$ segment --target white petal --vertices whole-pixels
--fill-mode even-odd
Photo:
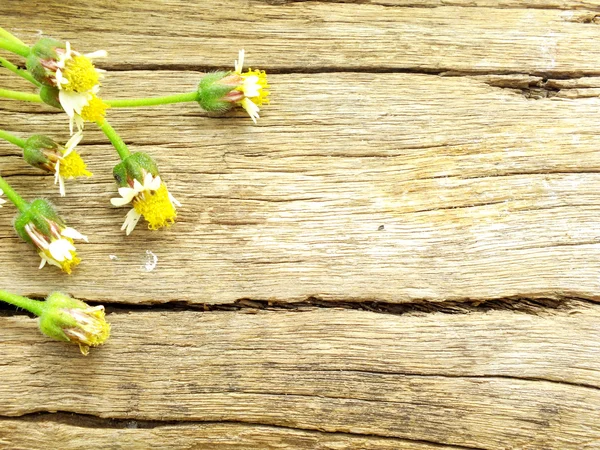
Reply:
[[[134,179],[134,181],[133,190],[137,193],[139,193],[145,190],[144,186],[136,179]]]
[[[258,83],[259,78],[253,75],[245,78],[244,83],[242,87],[243,92],[246,97],[255,97],[259,95],[259,92],[262,87]]]
[[[103,50],[98,50],[96,51],[91,53],[87,53],[83,55],[91,59],[95,58],[106,57],[108,56],[107,51]]]
[[[65,239],[59,239],[51,242],[48,249],[51,255],[56,261],[61,262],[65,260],[72,260],[72,254],[70,253],[76,250],[72,243]]]
[[[42,254],[40,254],[41,260],[39,267],[39,269],[41,269],[45,266],[47,261],[46,260],[45,256]]]
[[[61,196],[64,197],[66,194],[65,186],[63,177],[59,175],[58,177],[59,185],[59,191]]]
[[[141,217],[141,215],[132,208],[128,213],[127,212],[126,218],[121,228],[121,230],[126,230],[126,235],[129,235],[134,229],[138,222]]]
[[[129,200],[122,198],[111,198],[110,202],[111,202],[112,205],[118,207],[123,206],[129,203],[130,203],[131,200]]]
[[[146,184],[147,189],[155,191],[159,189],[161,186],[161,178],[158,176],[157,175],[147,186]]]
[[[81,130],[80,130],[71,137],[67,142],[65,146],[65,152],[63,153],[63,157],[67,156],[73,151],[83,138],[83,134]]]
[[[254,122],[256,125],[257,121],[256,119],[260,117],[259,116],[258,112],[260,111],[259,107],[255,104],[249,99],[248,98],[244,98],[241,103],[242,106],[247,112]]]
[[[62,74],[62,70],[60,68],[56,70],[55,77],[56,81],[57,85],[57,86],[60,90],[62,87],[62,85],[65,85],[69,83],[69,81],[65,78],[64,78]]]
[[[235,69],[235,72],[239,74],[241,73],[243,66],[245,52],[242,48],[239,52],[238,60],[236,60],[234,65]]]
[[[122,198],[115,198],[111,199],[111,203],[115,206],[122,206],[126,204],[131,202],[137,193],[134,189],[127,187],[122,187],[118,189],[118,191]]]
[[[169,193],[168,195],[171,202],[173,204],[178,207],[181,207],[182,205],[169,191]]]
[[[61,235],[72,239],[83,240],[88,243],[88,237],[84,235],[78,232],[78,231],[71,227],[66,227],[65,229],[61,231]]]
[[[78,131],[82,131],[84,127],[84,121],[82,117],[80,115],[76,114],[75,114],[73,118],[72,117],[70,121],[71,131],[71,135],[72,133],[72,124],[74,121],[77,127]]]
[[[80,93],[61,90],[59,92],[59,101],[61,105],[69,117],[73,117],[76,112],[79,116],[83,108],[89,104],[89,100],[91,99],[91,95],[87,93]]]

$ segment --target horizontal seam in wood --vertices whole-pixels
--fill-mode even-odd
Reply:
[[[125,428],[132,422],[136,422],[137,428],[144,429],[149,428],[151,429],[172,426],[226,424],[268,427],[276,429],[305,431],[305,432],[354,437],[377,438],[400,442],[409,442],[417,444],[427,444],[450,450],[488,450],[485,448],[450,444],[433,441],[412,439],[399,437],[365,433],[334,431],[312,428],[305,428],[258,422],[229,420],[215,421],[185,420],[172,421],[148,420],[132,418],[108,418],[87,414],[61,410],[55,412],[43,411],[28,413],[18,416],[6,416],[0,415],[0,421],[19,420],[30,422],[34,419],[39,420],[39,416],[46,416],[43,421],[68,424],[76,421],[66,415],[78,416],[90,419],[99,424],[103,422],[103,426],[89,426],[80,428],[94,428],[117,429]],[[55,414],[59,414],[62,420],[51,420]]]

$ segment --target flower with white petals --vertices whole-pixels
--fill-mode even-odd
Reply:
[[[266,72],[262,71],[249,69],[246,73],[242,73],[245,54],[243,49],[239,51],[239,56],[234,65],[235,69],[233,73],[239,77],[239,85],[223,98],[226,100],[234,102],[244,108],[255,123],[259,117],[260,106],[269,102],[268,97],[269,93],[266,89],[268,86]]]
[[[215,72],[206,74],[199,83],[196,100],[204,110],[220,113],[230,110],[235,105],[243,107],[255,123],[259,117],[260,106],[269,103],[267,77],[265,71],[248,69],[247,73],[243,73],[243,67],[245,52],[240,50],[238,59],[234,65],[234,71],[226,72]]]
[[[101,101],[97,95],[100,87],[100,80],[104,75],[105,71],[94,66],[92,59],[107,56],[107,52],[103,50],[85,54],[72,50],[70,43],[67,41],[63,49],[61,45],[53,48],[57,59],[41,59],[40,64],[44,67],[49,83],[58,89],[58,101],[69,117],[71,134],[75,124],[79,130],[83,129],[84,121],[97,121],[103,119],[108,105]]]
[[[76,150],[77,145],[79,144],[83,136],[80,130],[71,137],[64,147],[55,142],[53,139],[43,135],[33,135],[26,141],[23,151],[24,158],[26,162],[35,167],[54,174],[55,180],[55,184],[59,184],[61,196],[65,196],[65,187],[64,180],[72,178],[85,176],[89,177],[93,174],[88,171],[85,163]]]
[[[6,200],[2,198],[0,198],[0,207],[2,207],[2,204],[6,203]],[[1,188],[0,190],[0,196],[4,195],[3,194],[3,190]]]
[[[168,191],[166,186],[158,175],[154,177],[151,173],[146,172],[142,182],[134,178],[129,186],[121,187],[118,190],[120,197],[110,199],[113,206],[123,206],[132,202],[133,207],[127,214],[121,230],[124,230],[128,236],[133,230],[142,216],[146,219],[149,228],[153,230],[170,225],[175,222],[176,214],[175,206],[180,207],[181,205]]]

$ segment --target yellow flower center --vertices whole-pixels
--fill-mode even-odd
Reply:
[[[59,168],[59,172],[62,177],[66,179],[83,176],[89,177],[93,174],[87,170],[86,165],[82,158],[76,151],[72,151],[72,152],[61,160]]]
[[[166,185],[163,183],[157,191],[152,192],[146,191],[136,197],[133,201],[133,206],[136,212],[144,216],[148,224],[148,228],[152,230],[171,225],[175,222],[176,214],[175,208],[171,202]]]
[[[108,338],[110,334],[110,324],[106,323],[104,308],[92,307],[85,309],[75,309],[67,310],[76,322],[74,326],[63,330],[71,342],[76,342],[79,346],[83,355],[88,355],[90,347],[95,347],[104,343]]]
[[[267,76],[265,71],[259,70],[254,70],[248,69],[248,72],[240,75],[245,79],[250,76],[254,76],[258,77],[257,84],[262,87],[259,91],[259,95],[251,98],[249,99],[258,106],[269,103],[268,94],[269,96],[269,91],[265,89],[269,87],[267,80]]]
[[[99,75],[90,59],[82,55],[78,55],[68,60],[65,65],[64,76],[69,82],[68,84],[64,85],[64,89],[68,91],[81,92],[86,92],[91,90],[95,86],[99,84]]]
[[[83,107],[81,112],[81,116],[85,121],[94,122],[102,121],[105,118],[106,110],[110,107],[95,95],[91,94],[92,96],[87,105]]]

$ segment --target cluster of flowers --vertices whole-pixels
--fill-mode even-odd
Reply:
[[[119,196],[111,199],[112,206],[132,205],[121,228],[128,236],[143,216],[151,231],[174,224],[177,215],[176,208],[182,206],[168,190],[153,159],[148,154],[140,152],[132,153],[106,119],[108,109],[112,107],[148,106],[185,101],[196,101],[204,110],[216,113],[224,113],[235,107],[242,107],[255,123],[259,117],[260,108],[269,101],[267,79],[265,71],[249,69],[243,72],[244,50],[240,51],[233,70],[209,73],[203,76],[194,92],[142,99],[107,100],[100,96],[101,80],[106,76],[105,71],[96,67],[94,61],[108,55],[102,50],[87,54],[72,50],[70,43],[43,37],[30,47],[0,27],[0,48],[25,58],[25,68],[21,68],[0,57],[0,64],[35,85],[38,93],[32,94],[0,89],[0,97],[41,102],[66,112],[71,138],[63,145],[44,135],[37,134],[24,139],[15,136],[5,130],[0,130],[0,137],[22,148],[25,162],[34,167],[53,174],[61,196],[66,196],[65,180],[93,176],[76,149],[84,137],[85,123],[94,122],[105,134],[115,148],[121,160],[113,169],[113,175],[118,187]],[[20,210],[14,223],[17,234],[35,248],[41,259],[40,268],[49,265],[58,267],[67,274],[79,263],[74,240],[87,241],[87,237],[67,225],[46,199],[36,199],[30,202],[24,201],[4,179],[0,176],[0,208],[5,201],[2,194]],[[63,325],[60,332],[54,330],[40,314],[42,331],[53,337],[78,343],[85,354],[90,346],[99,345],[108,337],[109,330],[102,311],[79,304],[68,308],[69,333]],[[88,325],[84,332],[73,330],[72,318]],[[97,338],[88,338],[90,329],[96,330]],[[61,301],[65,304],[64,295],[60,294]]]

